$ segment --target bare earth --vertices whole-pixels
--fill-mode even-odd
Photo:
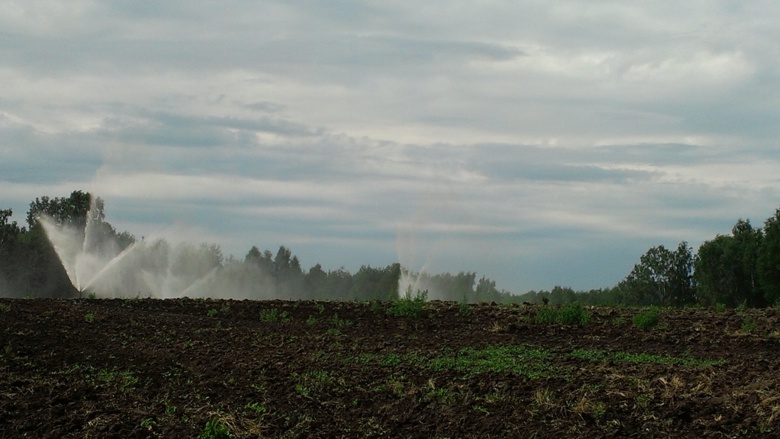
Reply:
[[[663,310],[659,327],[638,330],[631,321],[637,309],[591,308],[592,321],[583,327],[535,323],[535,316],[541,307],[428,303],[424,317],[389,316],[389,303],[279,301],[0,299],[0,438],[94,438],[402,437],[558,437],[771,437],[780,435],[780,313],[777,309],[716,312],[712,310]]]

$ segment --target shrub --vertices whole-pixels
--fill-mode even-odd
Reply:
[[[579,304],[569,304],[559,308],[545,306],[538,310],[535,319],[537,323],[544,324],[579,325],[584,325],[590,322],[591,318],[591,314]]]
[[[741,326],[741,331],[747,333],[751,333],[755,330],[757,326],[756,322],[752,319],[748,317],[743,320],[743,322]]]
[[[427,316],[424,307],[427,297],[428,291],[418,291],[413,297],[411,293],[411,289],[408,289],[404,296],[398,300],[394,302],[386,310],[386,314],[399,317],[413,317],[417,318]]]
[[[535,319],[536,323],[545,324],[552,324],[556,323],[557,319],[558,313],[557,309],[552,307],[544,307],[539,309],[536,315]]]
[[[635,315],[632,320],[635,327],[642,330],[646,330],[656,326],[659,324],[659,312],[657,308],[651,307],[642,310]]]
[[[566,325],[584,325],[590,322],[591,318],[590,313],[579,304],[570,304],[561,308],[558,323]]]

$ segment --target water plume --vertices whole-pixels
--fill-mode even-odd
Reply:
[[[134,242],[124,248],[120,245],[118,237],[111,226],[103,221],[100,213],[93,202],[84,222],[79,227],[79,221],[59,222],[48,216],[40,215],[39,221],[55,251],[71,282],[82,296],[86,291],[98,297],[117,297],[138,296],[164,298],[179,297],[189,294],[206,295],[202,290],[207,281],[216,277],[222,262],[220,250],[204,245],[200,249],[190,244],[181,243],[173,247],[161,238],[148,245],[146,239]]]

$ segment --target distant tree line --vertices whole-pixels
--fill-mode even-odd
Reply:
[[[749,220],[739,219],[733,227],[730,234],[718,236],[701,244],[695,255],[685,240],[672,250],[660,245],[647,250],[625,279],[613,287],[577,293],[569,288],[556,287],[551,291],[531,292],[518,296],[522,300],[535,303],[545,300],[551,303],[567,303],[576,302],[589,305],[674,306],[687,306],[691,305],[710,306],[718,304],[730,307],[766,307],[780,304],[780,207],[773,216],[765,220],[763,228],[753,227]]]
[[[394,263],[382,268],[363,266],[353,274],[345,269],[326,270],[318,263],[306,271],[289,248],[281,245],[276,253],[253,246],[243,259],[225,257],[217,244],[170,243],[164,239],[150,240],[138,239],[127,232],[118,232],[105,219],[105,206],[103,200],[83,191],[74,191],[67,197],[40,197],[31,202],[26,218],[26,227],[10,220],[13,213],[10,209],[0,210],[0,296],[59,297],[78,297],[83,293],[74,286],[47,235],[40,218],[45,215],[57,228],[65,228],[76,236],[72,239],[82,244],[82,251],[102,255],[106,261],[135,246],[122,265],[131,265],[133,270],[115,270],[100,284],[102,292],[121,297],[135,296],[172,297],[187,295],[202,295],[256,299],[393,300],[397,298],[403,270],[399,263]],[[512,296],[509,292],[497,290],[495,282],[484,277],[477,279],[475,273],[462,272],[455,275],[445,274],[405,273],[415,278],[419,285],[439,292],[438,299],[474,302],[485,301],[507,302]]]
[[[780,303],[780,208],[757,229],[747,220],[739,219],[728,235],[720,235],[703,243],[695,253],[685,240],[672,250],[659,244],[643,254],[626,277],[613,287],[580,291],[558,286],[549,291],[531,291],[518,295],[496,288],[496,282],[471,272],[433,274],[408,272],[396,262],[383,268],[363,266],[353,274],[343,268],[327,271],[318,263],[306,271],[289,248],[281,245],[276,253],[253,246],[243,258],[225,257],[217,244],[170,243],[162,238],[152,242],[137,239],[128,232],[118,232],[105,219],[104,201],[81,191],[73,191],[69,197],[52,198],[44,196],[31,201],[24,227],[11,220],[11,209],[0,210],[0,296],[78,297],[81,293],[72,284],[39,219],[45,214],[56,226],[76,231],[76,240],[83,243],[84,251],[114,256],[134,246],[135,270],[111,273],[113,284],[105,287],[118,296],[155,296],[186,295],[205,292],[213,297],[310,299],[327,300],[393,300],[398,298],[399,285],[429,292],[429,298],[462,302],[531,303],[644,306],[649,305],[667,306],[712,305],[763,307]]]

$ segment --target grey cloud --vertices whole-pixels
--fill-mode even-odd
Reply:
[[[278,104],[272,102],[264,101],[256,102],[244,105],[244,107],[254,111],[267,112],[277,112],[282,110],[286,107],[284,105]]]
[[[620,168],[606,168],[600,162],[598,154],[571,148],[550,148],[516,145],[485,145],[475,147],[470,155],[480,173],[492,179],[503,180],[525,180],[559,182],[605,183],[622,184],[633,182],[651,180],[658,177],[658,172]],[[620,158],[611,157],[610,162],[617,163],[625,162],[626,156],[621,149],[618,149]]]
[[[296,137],[301,136],[306,137],[320,134],[322,129],[311,129],[303,125],[282,119],[264,116],[249,118],[198,116],[159,112],[150,112],[141,110],[133,115],[129,122],[125,122],[122,115],[107,120],[100,132],[101,136],[149,145],[197,147],[215,147],[229,145],[250,145],[256,143],[252,133],[261,132]],[[138,116],[144,119],[140,122],[134,119]]]

